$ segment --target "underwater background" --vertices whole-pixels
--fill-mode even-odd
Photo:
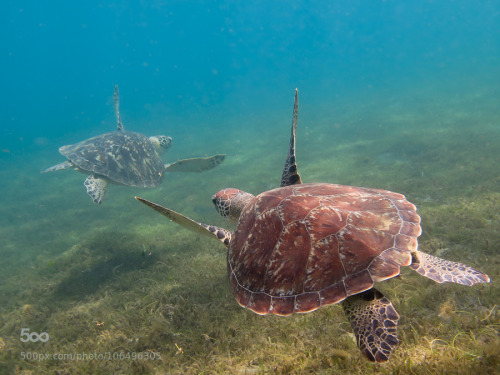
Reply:
[[[500,374],[499,300],[500,222],[500,1],[191,1],[83,2],[6,0],[0,13],[0,117],[0,374],[154,373],[159,374],[311,374]],[[386,189],[403,194],[420,209],[423,231],[419,245],[423,251],[473,266],[490,275],[491,284],[472,287],[434,283],[405,268],[401,277],[380,284],[380,288],[391,300],[401,316],[398,331],[401,342],[386,365],[373,365],[362,358],[341,307],[332,305],[309,314],[287,317],[259,316],[238,306],[230,291],[223,245],[187,231],[134,200],[136,194],[203,222],[230,227],[213,208],[210,195],[225,187],[236,187],[254,194],[279,186],[288,145],[295,87],[299,89],[298,166],[303,182],[325,182]],[[226,159],[219,167],[202,173],[167,173],[161,187],[147,190],[111,184],[101,207],[93,203],[84,190],[85,175],[69,170],[40,175],[40,170],[66,160],[57,149],[115,129],[113,87],[119,84],[121,117],[126,129],[149,135],[164,134],[173,137],[173,146],[162,158],[166,162],[224,152]],[[34,342],[21,342],[23,329],[51,337]],[[45,358],[55,353],[76,355],[72,357]],[[110,357],[89,359],[91,353]]]

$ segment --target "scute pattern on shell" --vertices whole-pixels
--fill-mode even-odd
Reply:
[[[148,188],[158,186],[162,181],[164,169],[164,164],[154,146],[146,136],[138,133],[127,131],[115,131],[85,140],[73,145],[62,146],[58,151],[79,168],[86,171],[107,177],[114,181],[125,185]]]
[[[403,195],[383,190],[320,183],[295,185],[271,190],[258,195],[246,207],[241,215],[228,252],[228,268],[232,291],[240,305],[249,308],[259,314],[271,313],[281,315],[310,312],[322,306],[337,303],[349,296],[370,289],[375,283],[398,275],[401,267],[411,264],[411,252],[417,249],[417,237],[421,234],[420,219],[413,204],[407,201]]]

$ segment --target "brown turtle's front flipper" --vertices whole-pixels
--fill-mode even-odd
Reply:
[[[121,131],[125,129],[124,128],[121,120],[119,108],[119,90],[118,85],[115,85],[113,99],[115,115],[117,120],[117,131]]]
[[[298,91],[296,88],[295,94],[292,125],[290,141],[289,147],[288,154],[283,171],[281,182],[280,186],[282,187],[291,185],[300,184],[302,183],[300,176],[298,173],[295,155],[295,144],[297,127],[298,119]]]
[[[392,351],[398,343],[397,334],[397,327],[399,316],[392,304],[383,294],[372,287],[372,289],[356,295],[348,297],[342,304],[345,312],[350,322],[355,334],[358,345],[361,351],[370,361],[377,362],[387,362]]]
[[[477,283],[486,283],[490,282],[489,276],[472,267],[468,266],[464,264],[447,260],[434,256],[425,253],[418,250],[412,253],[412,261],[411,268],[420,274],[438,283],[451,282],[464,285],[471,286]]]
[[[214,226],[196,222],[189,218],[172,210],[147,200],[136,196],[135,198],[165,216],[170,220],[192,231],[202,235],[215,236],[216,238],[227,246],[229,246],[231,240],[232,232],[225,229]]]
[[[179,160],[171,164],[165,164],[165,172],[200,172],[214,168],[223,162],[225,158],[225,154],[218,154],[209,157],[201,158],[195,158]]]

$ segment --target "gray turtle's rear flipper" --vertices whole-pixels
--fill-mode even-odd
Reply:
[[[92,199],[94,203],[101,204],[104,198],[106,190],[108,184],[106,180],[94,177],[93,175],[89,175],[84,182],[84,186],[86,187],[87,193]]]
[[[225,158],[225,154],[219,154],[208,157],[202,158],[195,158],[179,160],[171,164],[165,164],[165,172],[200,172],[214,168],[223,162]]]
[[[211,237],[215,236],[218,240],[222,242],[228,247],[231,240],[231,232],[223,228],[218,227],[197,222],[185,216],[165,207],[142,198],[136,196],[135,198],[141,202],[152,208],[172,221],[194,232],[205,236],[207,235]]]
[[[42,172],[40,173],[45,173],[54,171],[68,169],[73,167],[74,165],[68,160],[48,168],[40,171]]]
[[[121,119],[119,108],[119,90],[118,85],[115,85],[113,99],[115,115],[117,120],[117,131],[121,131],[125,129],[124,128]]]
[[[292,124],[292,125],[289,149],[286,161],[284,167],[280,186],[282,187],[296,184],[300,184],[302,183],[299,173],[298,175],[295,153],[295,147],[296,135],[298,119],[298,91],[296,88],[295,93]]]
[[[486,283],[490,282],[489,276],[472,267],[468,266],[464,264],[447,260],[434,256],[425,253],[420,251],[415,251],[412,255],[412,261],[411,268],[420,274],[438,283],[451,282],[464,285],[471,286],[477,283]]]
[[[394,348],[400,342],[397,338],[397,328],[399,317],[391,302],[380,292],[373,288],[364,292],[347,298],[342,304],[345,312],[350,322],[355,334],[358,345],[361,351],[370,361],[377,362],[386,362]]]

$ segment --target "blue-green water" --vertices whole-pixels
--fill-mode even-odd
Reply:
[[[79,367],[74,362],[34,364],[20,359],[20,352],[34,349],[18,340],[23,327],[51,332],[50,351],[64,351],[72,339],[72,350],[105,349],[94,329],[100,320],[107,319],[110,335],[128,325],[127,341],[163,330],[173,335],[149,340],[143,349],[164,352],[166,360],[155,368],[167,373],[234,372],[245,362],[265,373],[275,366],[283,371],[326,371],[335,367],[328,361],[302,368],[280,366],[289,359],[271,358],[238,342],[223,348],[239,353],[240,362],[215,354],[222,346],[198,349],[183,357],[174,348],[182,341],[172,327],[156,326],[145,318],[156,297],[136,305],[134,290],[148,294],[147,287],[137,286],[148,279],[159,288],[174,282],[180,299],[189,300],[189,288],[205,288],[186,308],[201,300],[215,304],[214,311],[228,309],[226,320],[234,322],[235,338],[249,333],[250,325],[270,336],[288,335],[297,329],[263,322],[252,315],[239,332],[241,312],[231,296],[225,273],[223,248],[180,229],[133,199],[134,195],[144,196],[202,221],[228,226],[215,211],[209,197],[221,188],[232,186],[256,193],[278,186],[287,149],[295,87],[299,89],[300,102],[297,159],[303,182],[327,182],[388,189],[404,194],[420,208],[424,231],[420,246],[482,269],[492,277],[492,285],[482,288],[482,303],[471,302],[464,308],[483,319],[479,305],[492,312],[491,327],[499,327],[494,306],[500,294],[495,282],[498,272],[500,177],[500,1],[261,1],[249,2],[159,1],[127,2],[8,1],[0,14],[1,51],[0,152],[0,359],[5,373],[23,370],[95,372],[98,367]],[[64,160],[57,148],[114,130],[113,85],[120,86],[122,119],[126,129],[150,135],[165,134],[174,138],[172,147],[163,158],[166,163],[184,158],[226,153],[226,161],[215,169],[199,174],[167,174],[161,187],[150,190],[110,185],[104,203],[97,207],[84,192],[84,175],[69,170],[40,175],[40,170]],[[184,319],[174,327],[184,335],[184,351],[188,352],[206,332],[191,321],[202,318],[187,313],[170,300],[162,303]],[[475,355],[485,361],[465,366],[472,371],[495,368],[499,362],[499,353]],[[385,371],[397,371],[408,356],[415,356],[422,339],[408,337],[407,352]],[[69,322],[81,319],[72,333],[58,333],[57,319]],[[411,309],[405,311],[421,322],[426,319],[421,306]],[[214,267],[204,270],[205,253],[214,254]],[[111,311],[122,317],[135,310],[140,318],[120,321]],[[179,268],[186,278],[165,262],[185,259]],[[419,367],[417,373],[439,373],[439,367]],[[107,318],[92,315],[93,303],[104,303],[99,313]],[[318,351],[325,349],[320,339],[312,341]],[[445,289],[450,298],[464,289]],[[428,309],[437,317],[441,304]],[[339,346],[357,356],[356,348]],[[122,305],[105,299],[115,295]],[[73,310],[86,310],[85,319]],[[480,324],[471,333],[480,336]],[[152,373],[153,367],[145,367],[140,371]],[[469,302],[476,292],[467,290]],[[127,361],[121,371],[131,371]],[[35,350],[49,350],[39,343]]]

